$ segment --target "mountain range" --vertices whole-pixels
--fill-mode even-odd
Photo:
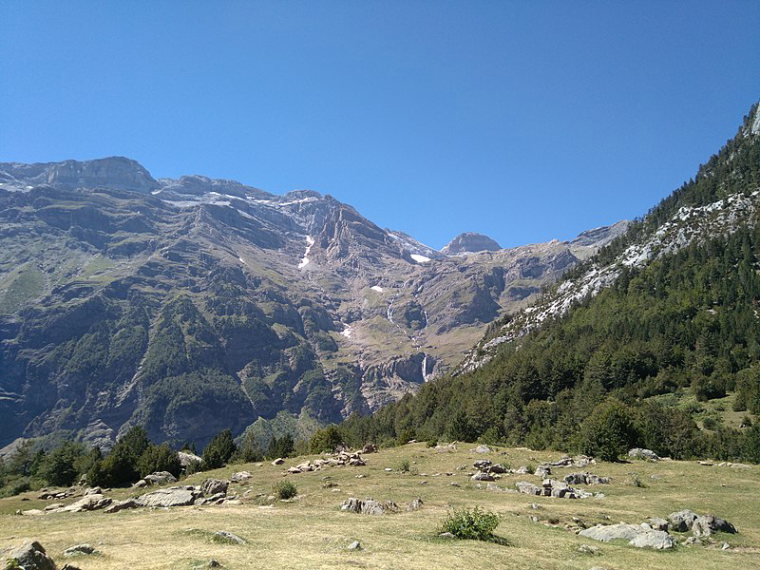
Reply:
[[[177,179],[155,179],[134,159],[114,158],[32,164],[0,163],[0,447],[23,437],[73,437],[106,446],[132,425],[143,425],[154,441],[205,443],[225,427],[238,434],[253,423],[286,416],[320,424],[374,411],[455,368],[492,323],[529,306],[549,284],[628,230],[628,221],[585,232],[570,242],[553,241],[504,250],[489,237],[465,232],[438,252],[401,232],[380,228],[347,204],[308,189],[279,196],[234,181],[187,175]]]

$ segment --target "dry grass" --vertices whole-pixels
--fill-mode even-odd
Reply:
[[[28,538],[38,539],[61,565],[63,549],[86,541],[104,553],[97,557],[78,557],[74,564],[83,569],[189,569],[202,567],[212,557],[228,568],[387,568],[484,568],[587,569],[596,566],[612,569],[644,568],[648,570],[682,568],[701,569],[760,568],[760,468],[702,466],[692,462],[600,464],[589,467],[592,472],[613,477],[612,484],[591,488],[606,493],[606,498],[581,500],[554,499],[487,490],[468,479],[473,460],[484,457],[471,452],[473,445],[460,445],[457,453],[440,453],[417,443],[366,456],[368,466],[327,468],[316,472],[288,476],[299,488],[298,498],[263,507],[255,494],[268,493],[283,476],[281,469],[268,464],[238,465],[189,478],[195,484],[207,476],[223,477],[246,468],[254,477],[242,485],[232,485],[230,491],[240,495],[250,488],[250,499],[239,505],[183,507],[166,510],[139,509],[110,515],[99,512],[32,517],[12,515],[17,508],[36,508],[46,504],[28,493],[26,502],[16,498],[0,500],[0,547]],[[680,547],[670,552],[645,551],[623,545],[594,543],[562,528],[576,516],[588,524],[605,521],[635,523],[685,508],[717,514],[736,524],[741,534],[716,537],[719,546],[725,539],[733,548]],[[472,541],[450,541],[438,538],[434,532],[450,508],[478,506],[497,512],[504,518],[495,533],[509,541],[510,546]],[[407,502],[419,496],[424,502],[423,510],[376,517],[339,512],[339,505],[348,496]],[[495,462],[506,462],[514,466],[559,458],[560,454],[508,448],[487,455]],[[208,531],[227,530],[247,539],[246,545],[220,544],[208,539]],[[512,489],[516,480],[539,481],[534,475],[506,476],[497,483],[500,487]],[[407,459],[411,465],[410,473],[385,472]],[[627,485],[630,472],[636,472],[647,487]],[[599,554],[591,555],[577,551],[583,543],[599,547]],[[363,551],[348,551],[347,547],[354,540],[361,540]],[[118,499],[130,495],[130,490],[120,490],[110,494]],[[555,472],[561,476],[573,469],[560,469]],[[324,486],[326,476],[335,486]]]

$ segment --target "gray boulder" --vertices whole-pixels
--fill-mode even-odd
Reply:
[[[189,489],[185,487],[169,487],[171,488],[161,489],[142,495],[136,499],[137,504],[141,506],[154,507],[170,507],[190,505],[194,503],[198,495],[197,491]]]
[[[223,480],[210,478],[203,481],[201,485],[201,493],[205,496],[210,496],[215,495],[221,493],[226,493],[230,482],[227,480]]]
[[[631,545],[640,548],[649,548],[659,550],[672,549],[675,545],[675,541],[667,532],[659,530],[655,530],[646,530],[633,538],[629,543]]]
[[[244,539],[228,531],[217,531],[213,533],[215,537],[223,542],[226,542],[230,544],[245,544],[246,542]]]
[[[653,517],[649,519],[648,518],[648,522],[651,527],[656,530],[667,531],[669,530],[669,522],[663,518]]]
[[[634,448],[628,451],[628,455],[630,458],[641,459],[649,461],[659,461],[659,457],[656,453],[651,450],[643,448]]]
[[[352,512],[360,514],[375,515],[382,515],[391,512],[398,512],[399,508],[394,502],[390,501],[381,502],[370,499],[361,500],[356,498],[348,498],[341,506],[341,511]]]
[[[88,544],[80,544],[68,548],[64,550],[63,554],[65,557],[69,557],[83,555],[88,555],[97,554],[98,552],[95,548]]]
[[[734,525],[723,519],[708,514],[706,515],[699,516],[694,520],[691,528],[695,537],[704,537],[709,536],[715,532],[725,532],[733,534],[737,532]]]
[[[476,446],[473,451],[477,453],[483,454],[490,453],[491,449],[486,445],[481,445],[483,444]]]
[[[546,478],[552,474],[551,466],[547,464],[541,464],[535,469],[534,474],[542,479]]]
[[[474,462],[473,466],[477,469],[482,471],[483,470],[484,470],[492,465],[492,461],[487,459],[482,459]]]
[[[13,550],[6,557],[8,567],[13,567],[9,565],[15,561],[20,567],[26,570],[56,570],[56,565],[52,559],[47,555],[45,550],[39,542],[35,541],[28,541]]]
[[[489,473],[483,472],[478,472],[471,477],[471,480],[476,481],[495,481],[495,480],[494,476]]]
[[[515,483],[517,490],[521,493],[531,495],[542,495],[542,488],[529,482],[520,481]]]
[[[176,483],[177,479],[170,472],[164,471],[159,472],[155,472],[151,474],[144,477],[143,480],[149,485],[160,485],[172,483]]]
[[[109,514],[118,512],[124,510],[136,508],[140,506],[135,499],[127,499],[126,500],[113,502],[112,504],[105,508],[104,512]]]
[[[697,514],[690,510],[686,509],[685,510],[674,512],[667,516],[670,524],[670,529],[677,532],[686,532],[690,530],[698,516]]]

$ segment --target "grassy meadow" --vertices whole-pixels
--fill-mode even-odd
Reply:
[[[191,569],[205,567],[211,558],[230,569],[284,568],[303,569],[361,568],[374,569],[442,568],[587,569],[745,569],[760,568],[760,466],[705,465],[680,461],[601,463],[583,468],[554,468],[554,476],[559,479],[570,472],[587,471],[612,478],[610,485],[578,486],[606,497],[576,500],[529,496],[505,491],[521,480],[541,484],[536,475],[504,475],[497,483],[499,491],[470,480],[474,460],[486,458],[515,468],[559,459],[563,454],[518,448],[492,448],[491,454],[475,454],[473,444],[459,444],[456,452],[442,454],[422,444],[410,444],[366,455],[367,467],[326,467],[318,471],[284,476],[283,469],[310,458],[291,458],[280,468],[267,463],[234,465],[188,477],[187,484],[198,484],[207,477],[225,478],[235,471],[249,470],[253,478],[230,485],[228,495],[237,495],[242,503],[152,510],[143,508],[111,514],[100,512],[47,514],[43,516],[18,516],[16,510],[42,508],[54,501],[37,500],[38,491],[0,500],[0,547],[11,546],[25,539],[37,539],[61,567],[66,561],[84,570]],[[607,544],[580,537],[564,528],[578,519],[588,526],[598,523],[637,523],[685,508],[722,517],[736,525],[739,535],[717,534],[708,546],[679,546],[671,551],[648,551],[621,544]],[[439,538],[437,529],[451,508],[479,506],[502,516],[496,534],[508,544],[500,544]],[[421,510],[373,517],[339,511],[340,504],[348,497],[394,500],[400,506],[418,497],[425,503]],[[274,485],[285,477],[297,486],[298,497],[286,501],[270,500]],[[62,557],[65,548],[87,542],[102,552],[94,556]],[[245,545],[222,544],[210,539],[210,532],[227,530],[247,540]],[[136,494],[135,490],[119,489],[105,494],[117,500]],[[583,544],[599,548],[593,555],[578,550]],[[354,540],[361,541],[361,551],[346,548]],[[731,548],[720,549],[725,541]]]

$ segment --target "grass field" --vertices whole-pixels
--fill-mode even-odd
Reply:
[[[557,499],[491,490],[469,479],[474,460],[486,458],[515,467],[561,458],[561,454],[518,449],[495,449],[489,454],[476,454],[472,444],[460,444],[455,453],[438,453],[417,443],[366,455],[366,467],[327,467],[318,471],[286,476],[300,491],[295,499],[270,503],[265,496],[282,477],[283,468],[268,463],[237,465],[189,477],[188,483],[197,484],[207,477],[228,477],[233,471],[248,470],[254,476],[242,484],[232,484],[229,491],[242,499],[239,505],[177,507],[170,510],[135,509],[113,514],[99,512],[17,516],[16,509],[44,508],[47,502],[36,499],[36,493],[0,500],[0,546],[10,546],[27,538],[39,540],[60,566],[66,561],[84,569],[202,569],[212,557],[229,569],[274,568],[316,569],[347,568],[410,569],[425,568],[624,569],[748,569],[760,567],[760,466],[707,466],[692,462],[663,462],[601,463],[584,468],[561,468],[554,471],[558,479],[570,472],[586,470],[612,478],[612,484],[582,487],[607,496],[582,500]],[[663,517],[685,508],[726,518],[737,527],[739,535],[718,534],[708,546],[678,546],[674,551],[647,551],[621,544],[604,544],[580,537],[564,528],[575,516],[589,526],[598,522],[640,523],[653,516]],[[502,515],[496,534],[509,545],[438,538],[436,530],[450,509],[477,505]],[[374,516],[340,512],[339,507],[345,498],[352,497],[394,501],[400,505],[419,496],[425,503],[420,511]],[[62,550],[79,543],[89,543],[101,551],[100,555],[63,559]],[[243,545],[218,544],[205,531],[230,530],[248,541]],[[518,479],[541,484],[535,475],[505,475],[496,484],[503,489],[513,488]],[[123,488],[106,494],[115,498],[127,498],[134,492]],[[585,554],[577,549],[584,543],[598,547],[598,554]],[[347,550],[353,540],[361,541],[362,551]],[[284,468],[306,460],[300,458],[286,461]],[[411,467],[407,473],[398,469],[406,459]],[[731,547],[721,551],[724,541]]]

